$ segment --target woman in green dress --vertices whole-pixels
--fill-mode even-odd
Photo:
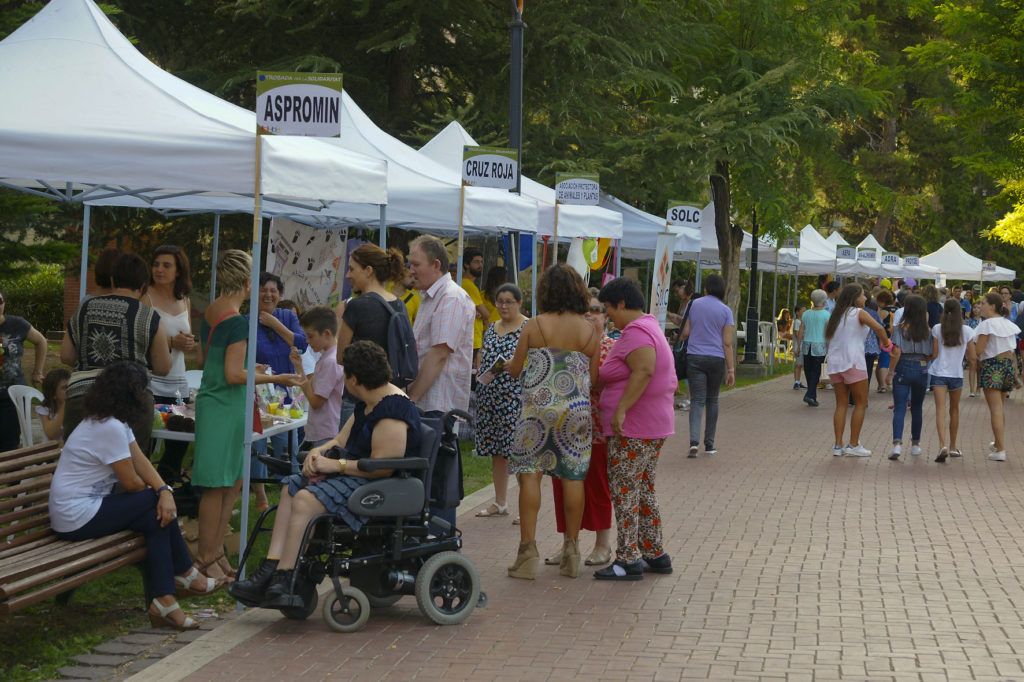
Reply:
[[[204,369],[202,383],[196,399],[195,450],[191,483],[203,489],[199,509],[199,531],[198,562],[204,572],[212,577],[233,577],[233,571],[223,553],[224,536],[235,503],[239,495],[243,472],[245,428],[251,428],[251,416],[244,411],[246,395],[248,323],[238,310],[250,292],[251,257],[242,250],[226,250],[217,261],[217,280],[222,293],[206,310],[200,328],[200,348]],[[270,375],[256,373],[255,384],[276,382],[285,385],[298,385],[305,379],[296,375]]]

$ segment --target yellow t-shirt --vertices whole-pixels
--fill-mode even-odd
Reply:
[[[422,299],[422,294],[417,290],[413,289],[407,291],[404,295],[400,296],[406,307],[408,316],[411,323],[415,322],[416,315]],[[396,295],[392,287],[391,293]]]
[[[470,297],[475,306],[484,303],[483,296],[472,278],[463,278],[462,283],[462,287]],[[475,317],[474,324],[474,349],[478,349],[482,347],[482,339],[484,328],[484,321],[478,317]]]
[[[496,322],[500,320],[500,316],[496,307],[490,300],[485,297],[483,301],[484,306],[486,307],[490,314],[488,319],[488,323],[492,323]]]

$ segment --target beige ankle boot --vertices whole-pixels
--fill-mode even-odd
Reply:
[[[578,539],[572,539],[566,538],[564,542],[560,567],[560,574],[566,576],[577,578],[580,572],[580,566],[581,560],[578,543]]]
[[[535,579],[540,562],[539,553],[535,541],[520,542],[516,559],[514,563],[508,567],[508,575],[514,578],[531,579]]]

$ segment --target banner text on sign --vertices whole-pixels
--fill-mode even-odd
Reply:
[[[508,189],[515,189],[518,169],[518,156],[516,150],[503,148],[465,146],[463,159],[462,180],[464,185]]]
[[[556,202],[560,204],[583,205],[597,205],[599,201],[599,175],[595,173],[571,172],[557,172],[556,177]]]
[[[342,74],[259,72],[257,79],[257,124],[259,134],[314,136],[323,137],[339,137],[342,84]]]
[[[669,200],[666,218],[667,225],[678,226],[695,228],[699,228],[701,223],[702,211],[701,207],[692,203],[675,200]]]

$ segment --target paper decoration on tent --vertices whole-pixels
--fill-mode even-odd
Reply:
[[[577,237],[572,239],[569,248],[566,263],[580,274],[585,282],[589,276],[590,266],[585,250],[584,243],[587,240]]]
[[[320,229],[282,218],[273,218],[271,224],[266,270],[282,278],[286,294],[282,297],[294,300],[302,311],[318,305],[336,305],[341,299],[347,260],[348,232],[346,228]]]
[[[598,270],[606,266],[610,252],[611,238],[601,238],[596,240],[594,256],[590,261],[590,270]]]

